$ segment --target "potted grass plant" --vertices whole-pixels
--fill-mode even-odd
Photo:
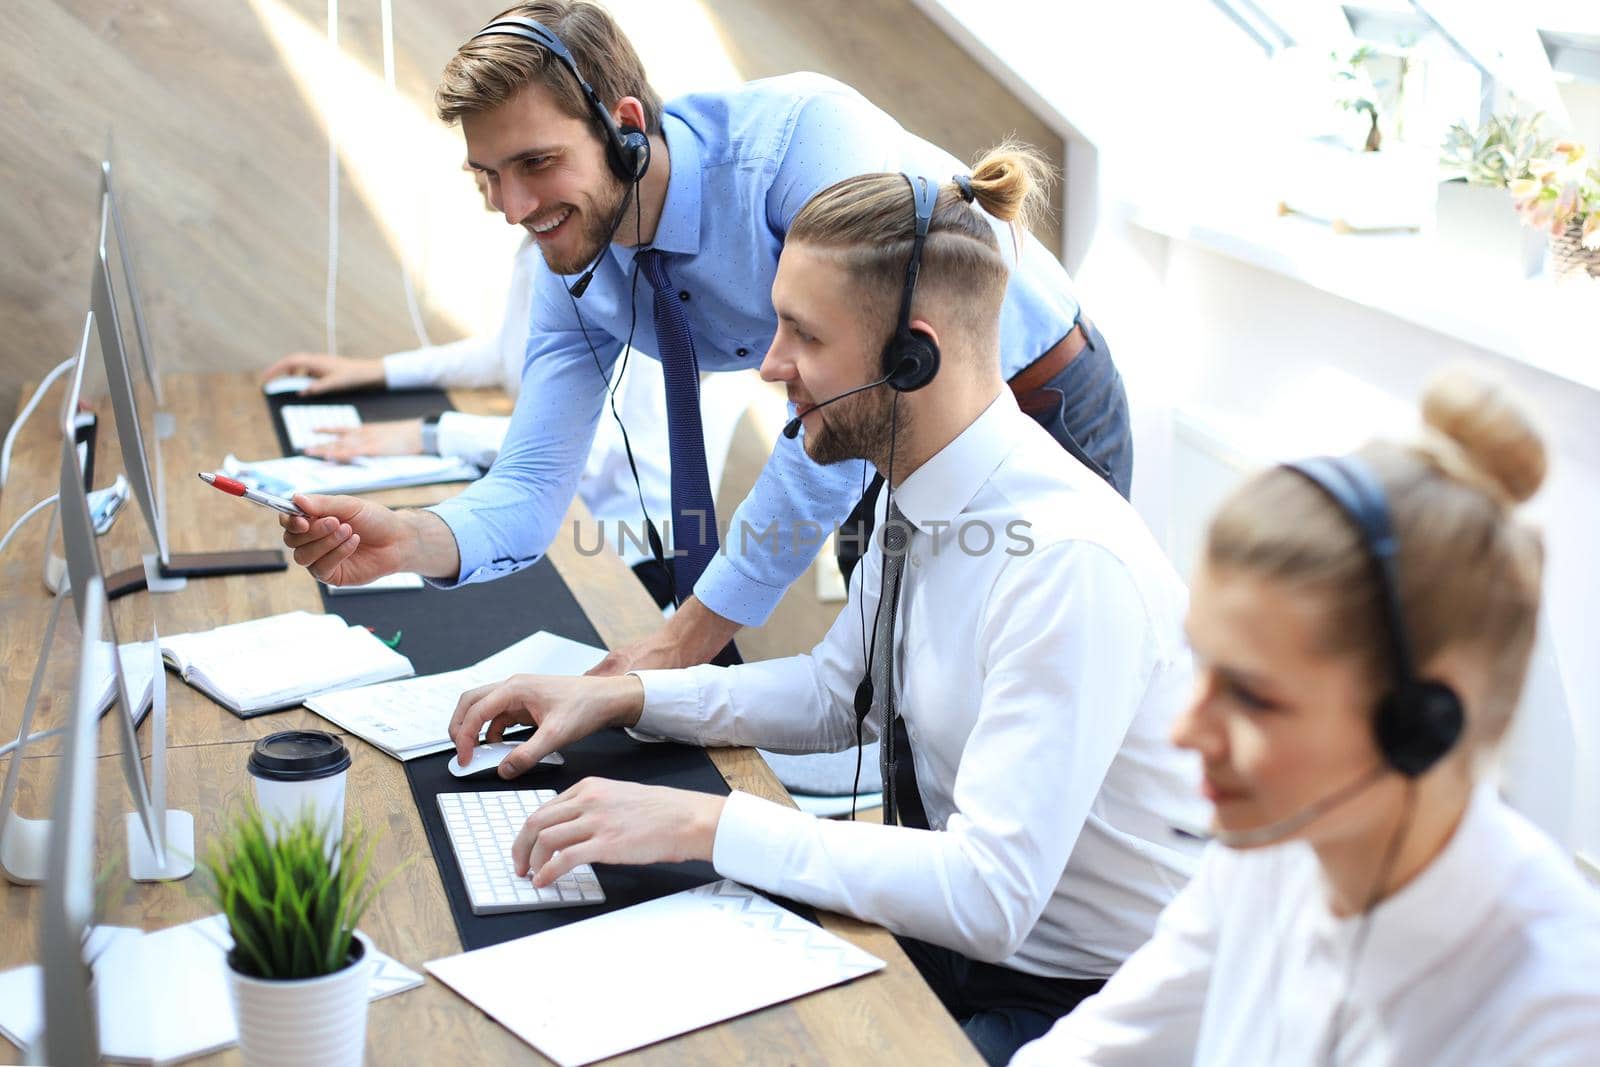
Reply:
[[[332,849],[325,829],[311,813],[296,822],[271,823],[252,806],[242,812],[214,843],[205,862],[212,883],[206,888],[226,917],[234,945],[227,959],[243,1058],[250,1067],[360,1065],[364,1053],[371,947],[355,926],[382,886],[369,878],[375,841],[360,830],[348,831]]]

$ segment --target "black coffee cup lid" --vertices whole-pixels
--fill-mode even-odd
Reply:
[[[256,777],[280,781],[305,781],[330,777],[346,770],[351,762],[350,753],[339,738],[327,732],[312,730],[292,730],[272,734],[256,742],[248,763],[249,772]]]

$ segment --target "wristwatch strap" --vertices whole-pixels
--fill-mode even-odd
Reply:
[[[438,446],[438,431],[440,418],[442,413],[434,413],[423,418],[421,425],[421,450],[423,454],[437,455],[439,451]]]

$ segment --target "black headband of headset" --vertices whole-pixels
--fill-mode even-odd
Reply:
[[[541,45],[559,60],[571,73],[587,101],[601,123],[605,134],[612,142],[620,145],[622,136],[608,109],[579,71],[574,58],[562,41],[551,31],[535,20],[519,17],[503,17],[490,23],[473,35],[472,40],[495,35],[519,37]]]
[[[1402,686],[1415,681],[1415,665],[1401,610],[1398,583],[1397,544],[1385,492],[1374,471],[1357,456],[1319,457],[1286,464],[1286,468],[1307,479],[1336,504],[1356,528],[1376,572],[1393,661],[1395,683]]]
[[[915,227],[912,250],[909,258],[895,336],[902,336],[909,328],[913,296],[920,271],[923,248],[930,229],[932,217],[939,193],[939,184],[927,178],[902,172],[902,176],[910,186],[914,198],[915,216]]]

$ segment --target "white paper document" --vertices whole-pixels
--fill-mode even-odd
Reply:
[[[604,650],[541,631],[469,667],[454,671],[327,693],[305,701],[306,708],[400,760],[407,760],[452,748],[447,728],[463,691],[501,681],[514,674],[581,675],[605,658]]]
[[[338,463],[301,455],[255,461],[242,461],[230,454],[223,460],[222,472],[259,490],[286,497],[298,492],[330,494],[357,493],[412,486],[475,480],[481,473],[476,466],[456,458],[418,455],[360,457],[349,463]]]
[[[427,970],[562,1067],[591,1063],[880,970],[884,962],[739,884],[724,880],[584,921],[487,948],[427,963]]]
[[[233,946],[224,915],[219,914],[148,934],[124,928],[99,928],[110,932],[102,952],[91,939],[90,956],[99,951],[93,967],[102,1056],[108,1060],[139,1063],[172,1063],[233,1045],[238,1039],[225,956]],[[0,973],[0,1033],[24,1049],[37,1038],[44,1023],[39,966],[31,965]],[[369,984],[370,999],[375,1000],[422,985],[422,976],[374,948]]]

